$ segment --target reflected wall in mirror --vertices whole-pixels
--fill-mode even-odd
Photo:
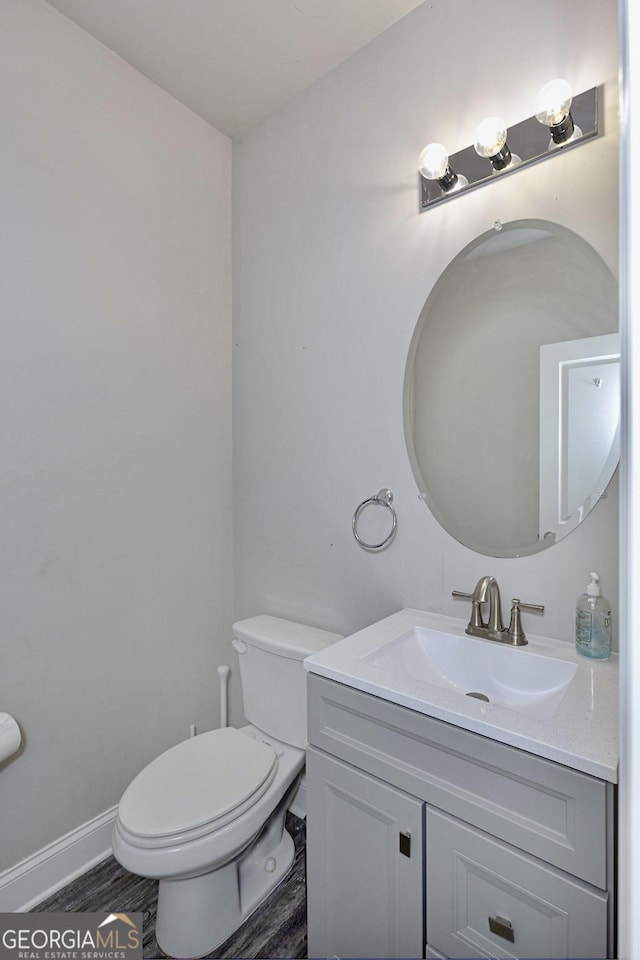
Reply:
[[[482,554],[497,557],[524,557],[552,545],[574,529],[597,503],[614,473],[619,454],[619,353],[617,281],[597,252],[577,234],[553,222],[523,219],[499,226],[476,238],[456,256],[437,281],[419,317],[410,348],[404,383],[404,419],[407,448],[420,493],[441,525],[460,542]]]

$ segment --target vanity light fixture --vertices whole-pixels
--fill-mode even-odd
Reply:
[[[556,79],[544,85],[539,92],[535,100],[534,109],[536,119],[550,130],[552,141],[550,146],[562,144],[582,136],[580,128],[575,126],[571,112],[572,97],[572,89],[569,83],[563,79]]]
[[[466,177],[461,177],[453,171],[450,165],[447,150],[442,144],[433,142],[427,145],[420,153],[418,162],[420,174],[425,178],[432,181],[437,181],[443,192],[447,194],[468,184]]]
[[[507,127],[501,118],[493,116],[485,119],[476,127],[474,149],[479,156],[490,160],[494,171],[500,172],[512,165],[519,162],[520,158],[512,155],[507,143]]]
[[[553,157],[598,136],[598,103],[602,88],[594,87],[573,97],[568,82],[561,80],[554,80],[544,86],[536,98],[534,115],[518,123],[510,125],[508,134],[511,147],[507,144],[507,127],[499,117],[489,117],[476,128],[474,144],[449,157],[443,144],[431,143],[421,151],[419,159],[420,207],[424,210],[436,203],[460,196],[468,190],[510,175],[533,163]]]

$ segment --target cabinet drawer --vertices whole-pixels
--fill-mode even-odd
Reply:
[[[309,742],[321,749],[529,853],[604,890],[607,886],[607,812],[611,799],[604,782],[561,765],[429,717],[330,680],[310,675],[308,700]]]
[[[465,958],[491,957],[600,958],[607,956],[607,896],[583,883],[439,811],[428,809],[426,821],[427,878],[426,885],[426,927],[428,944],[448,957]]]

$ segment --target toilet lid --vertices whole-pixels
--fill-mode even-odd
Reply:
[[[258,799],[277,762],[276,754],[271,746],[228,727],[193,737],[171,748],[150,763],[130,784],[120,801],[119,818],[126,829],[142,837],[159,837],[189,831],[225,817],[240,806],[249,808],[252,795]]]

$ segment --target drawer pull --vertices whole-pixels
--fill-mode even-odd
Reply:
[[[411,854],[411,834],[408,832],[399,832],[399,852],[405,856],[410,858]]]
[[[488,919],[490,931],[496,935],[512,943],[514,942],[514,931],[511,922],[501,917],[498,916],[494,917],[489,917]]]

